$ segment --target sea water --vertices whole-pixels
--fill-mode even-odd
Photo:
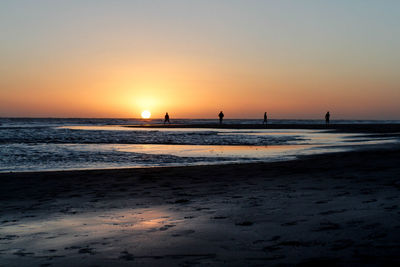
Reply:
[[[367,134],[353,133],[349,134],[339,133],[329,130],[273,129],[221,129],[217,127],[203,128],[148,128],[139,126],[147,124],[162,124],[162,120],[116,119],[61,119],[1,118],[0,123],[0,172],[86,169],[140,167],[173,166],[277,161],[282,160],[294,159],[301,155],[307,155],[350,150],[362,146],[394,143],[399,141],[393,137],[369,138]],[[274,124],[316,124],[324,122],[316,120],[273,120]],[[180,125],[195,124],[218,125],[216,120],[182,120],[172,121]],[[261,124],[261,120],[225,120],[224,124]],[[335,123],[399,123],[396,121],[335,121]],[[135,128],[125,127],[129,125],[136,125]]]

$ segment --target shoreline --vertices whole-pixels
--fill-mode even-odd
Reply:
[[[228,265],[232,266],[293,264],[341,266],[400,264],[400,226],[398,219],[400,212],[400,147],[396,146],[392,148],[333,153],[321,155],[305,156],[293,161],[205,166],[73,171],[0,174],[2,185],[0,189],[0,264],[24,266],[37,265],[101,265],[129,266],[133,264],[152,265]]]
[[[309,161],[333,157],[338,157],[341,155],[354,154],[379,152],[384,151],[388,152],[393,151],[400,150],[400,144],[389,145],[383,144],[385,145],[376,145],[362,146],[352,150],[336,152],[336,151],[321,153],[322,154],[299,155],[294,158],[267,162],[267,161],[236,163],[222,163],[193,165],[171,166],[127,167],[114,168],[112,167],[108,168],[82,169],[51,170],[29,171],[18,171],[0,172],[0,179],[4,176],[18,176],[41,175],[62,175],[60,174],[71,175],[81,173],[85,175],[96,175],[100,173],[107,173],[112,174],[115,172],[132,172],[146,170],[150,171],[153,170],[158,171],[163,170],[167,171],[179,169],[183,172],[198,168],[201,172],[201,169],[218,168],[224,167],[229,168],[238,166],[251,168],[258,165],[267,168],[271,167],[273,168],[277,166],[288,164],[295,161],[298,162]]]
[[[151,146],[151,144],[147,144],[146,140],[149,139],[148,134],[149,129],[161,129],[161,132],[155,131],[157,133],[149,133],[158,137],[161,142],[159,143],[155,142],[154,146],[161,146],[162,151],[157,152],[157,147],[155,148],[156,152],[149,152],[150,155],[155,155],[158,153],[161,155],[167,155],[166,150],[170,144],[172,147],[171,155],[184,158],[187,157],[200,157],[196,153],[196,149],[202,156],[201,157],[215,157],[215,155],[228,156],[221,162],[210,160],[210,162],[198,160],[190,161],[186,161],[184,160],[175,162],[169,161],[165,164],[161,162],[156,162],[153,164],[148,163],[145,159],[140,158],[138,164],[132,164],[132,161],[122,161],[122,163],[118,160],[111,161],[101,165],[94,161],[94,164],[86,164],[78,162],[77,164],[64,164],[64,165],[52,162],[46,165],[39,163],[36,165],[28,165],[26,166],[20,163],[15,166],[23,166],[19,168],[13,168],[13,162],[9,161],[7,165],[0,171],[0,173],[11,173],[22,172],[27,173],[41,171],[49,172],[56,171],[61,171],[64,166],[68,170],[89,170],[93,169],[97,170],[106,169],[143,168],[165,167],[174,166],[178,167],[187,166],[209,166],[222,164],[225,165],[236,160],[229,161],[229,157],[240,157],[241,153],[246,153],[243,160],[238,160],[238,164],[246,164],[246,158],[252,157],[251,152],[246,151],[238,152],[234,151],[229,154],[229,150],[225,155],[224,147],[230,149],[229,147],[236,149],[235,147],[239,148],[248,146],[257,149],[257,147],[262,148],[267,152],[258,153],[268,162],[272,162],[275,160],[280,161],[285,159],[280,158],[276,151],[280,148],[282,148],[282,154],[285,155],[283,152],[289,151],[291,148],[284,148],[291,146],[295,150],[299,150],[298,154],[310,154],[313,147],[320,147],[321,151],[314,150],[314,153],[331,153],[328,151],[322,151],[324,147],[333,149],[334,150],[349,150],[358,149],[357,147],[363,142],[369,146],[379,146],[379,141],[384,146],[385,146],[384,142],[391,142],[396,143],[400,138],[400,124],[387,124],[383,125],[377,124],[343,125],[333,125],[328,128],[324,128],[319,130],[314,128],[327,127],[324,125],[305,125],[299,124],[283,125],[277,124],[267,129],[264,128],[261,134],[273,135],[271,145],[269,140],[261,142],[259,146],[255,145],[257,140],[255,137],[253,139],[249,139],[251,144],[246,144],[247,140],[243,143],[242,139],[237,138],[232,140],[230,136],[223,139],[225,144],[219,144],[212,139],[208,140],[206,144],[196,145],[190,145],[197,142],[201,143],[203,137],[200,135],[192,139],[191,134],[189,140],[193,142],[188,142],[184,140],[182,144],[180,143],[179,139],[174,139],[170,140],[168,136],[169,133],[163,133],[162,129],[178,129],[190,129],[194,127],[202,127],[193,132],[202,131],[201,129],[207,129],[203,131],[210,131],[211,132],[206,134],[214,134],[217,138],[220,133],[224,134],[224,131],[220,130],[219,125],[211,124],[200,125],[194,124],[190,124],[186,125],[165,125],[167,126],[159,125],[149,125],[144,127],[139,125],[133,126],[125,126],[121,125],[118,127],[129,127],[135,127],[129,129],[141,128],[142,132],[140,132],[142,139],[136,142],[131,138],[131,134],[124,131],[121,132],[125,134],[122,139],[127,141],[127,143],[122,142],[120,147],[127,146],[141,146],[139,145]],[[323,143],[318,135],[334,136],[335,133],[343,134],[351,136],[354,140],[354,144],[350,144],[350,139],[341,138],[336,138],[339,142],[337,148],[331,141],[330,146],[325,146],[330,142]],[[294,143],[290,143],[290,138],[288,144],[279,144],[280,140],[276,135],[282,134],[280,130],[276,131],[268,132],[271,128],[280,129],[280,127],[295,139],[301,136],[299,144]],[[232,127],[242,127],[242,129],[247,129],[250,131],[244,130],[243,132],[250,135],[254,133],[258,134],[256,131],[256,126],[252,125],[221,125],[226,129],[232,129]],[[64,136],[56,137],[54,142],[54,146],[76,144],[72,142],[71,143],[67,142],[63,145]],[[112,139],[118,140],[119,137],[111,135],[112,138],[104,138],[105,142],[104,143],[100,142],[99,144],[109,146]],[[194,152],[192,154],[184,152],[186,148],[183,149],[179,148],[180,145],[192,148]],[[82,145],[87,145],[85,146],[93,145],[99,140],[95,138],[93,140],[89,139],[88,143],[83,142]],[[305,146],[310,145],[309,151],[298,149],[303,145]],[[297,156],[296,151],[291,154],[287,154],[286,157],[289,158]],[[259,162],[263,160],[257,160],[257,156],[253,156],[255,157],[247,161],[248,162],[254,161],[255,162]],[[292,131],[286,129],[291,127],[294,129],[305,129],[303,132],[294,130]],[[186,130],[178,130],[177,132],[184,136]],[[85,140],[86,136],[77,136],[78,140]],[[133,152],[141,153],[141,149],[134,148]],[[39,141],[47,144],[45,139],[39,139]],[[306,126],[314,129],[307,132]],[[210,146],[223,147],[215,149]],[[316,137],[313,145],[313,136],[317,136]],[[38,153],[31,155],[35,158]],[[107,132],[104,132],[104,136],[107,136]],[[102,135],[96,134],[103,139]],[[197,149],[203,146],[207,148],[201,148],[201,149]],[[120,152],[125,152],[122,148]],[[36,166],[43,167],[41,168],[36,168]],[[174,149],[177,151],[174,155]],[[283,132],[282,136],[287,133]],[[90,134],[90,132],[86,132],[86,134]],[[308,144],[307,140],[311,140]],[[53,143],[49,143],[49,145],[53,145]],[[142,129],[147,127],[147,130]],[[14,145],[12,142],[10,146]],[[270,147],[268,149],[264,149],[264,148]],[[17,157],[17,156],[18,155],[11,155]],[[213,129],[217,129],[214,132]],[[307,135],[311,135],[308,138]],[[303,144],[300,142],[306,142]],[[7,159],[7,154],[5,154],[5,155]],[[245,163],[240,163],[242,161]],[[360,143],[356,142],[360,141]]]
[[[228,124],[209,123],[205,124],[154,124],[132,125],[118,125],[122,127],[135,128],[159,128],[163,129],[186,128],[195,128],[228,129],[293,129],[316,130],[334,130],[340,132],[347,132],[352,133],[356,132],[363,133],[395,133],[400,134],[400,124],[394,123],[381,123],[372,124],[368,123],[352,124],[301,124],[267,124],[267,126],[264,124]]]

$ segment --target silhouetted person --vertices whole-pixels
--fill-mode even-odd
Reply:
[[[330,112],[328,111],[325,116],[326,125],[328,125],[330,121]]]
[[[222,122],[224,115],[222,111],[220,111],[219,116],[218,114],[219,118],[220,124],[222,124]]]
[[[264,118],[263,125],[264,123],[267,124],[267,112],[265,112],[264,114]]]
[[[168,112],[165,114],[164,124],[166,124],[168,122],[170,125],[170,120]]]

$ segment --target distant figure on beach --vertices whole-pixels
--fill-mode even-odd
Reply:
[[[267,112],[264,113],[264,116],[263,125],[264,123],[267,124]]]
[[[222,122],[224,115],[222,111],[220,111],[219,116],[218,114],[219,118],[220,124],[222,124]]]
[[[326,125],[328,125],[330,121],[330,112],[328,111],[325,116]]]
[[[170,120],[168,112],[167,111],[165,115],[164,124],[166,124],[168,122],[170,125]]]

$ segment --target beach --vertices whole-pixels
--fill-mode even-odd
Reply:
[[[399,199],[400,181],[400,147],[392,145],[341,153],[333,153],[301,157],[297,160],[267,163],[239,164],[204,166],[77,171],[10,173],[0,174],[1,185],[0,192],[0,266],[69,266],[73,265],[120,266],[144,265],[149,266],[209,265],[214,266],[300,265],[309,266],[339,266],[392,265],[400,263],[400,203]]]
[[[300,120],[298,123],[289,123],[284,121],[284,120],[278,123],[271,123],[263,124],[261,120],[258,124],[252,123],[238,123],[232,120],[227,123],[220,124],[216,123],[193,123],[187,124],[180,123],[162,124],[146,123],[134,125],[124,125],[124,127],[133,128],[143,128],[141,127],[156,129],[167,128],[179,128],[220,129],[303,129],[326,130],[341,132],[377,133],[399,133],[400,129],[400,123],[382,123],[378,121],[374,122],[370,121],[366,123],[358,123],[354,122],[350,123],[348,121],[336,123],[338,122],[327,124],[321,123],[317,121],[313,123],[305,123]]]
[[[228,120],[221,125],[212,120],[181,120],[175,123],[164,125],[157,120],[85,119],[2,119],[0,129],[0,173],[17,172],[63,171],[69,170],[105,169],[214,165],[238,163],[271,162],[293,159],[299,156],[349,151],[362,147],[385,145],[389,146],[399,142],[400,124],[384,122],[379,124],[366,121],[359,123],[353,121],[337,122],[327,125],[312,121],[308,124],[303,120],[290,121],[286,120],[276,121],[276,124],[261,125],[253,123],[257,120]]]
[[[400,53],[400,1],[180,1],[176,0],[148,1],[0,1],[1,56],[0,99],[0,267],[49,266],[230,266],[400,266]]]

